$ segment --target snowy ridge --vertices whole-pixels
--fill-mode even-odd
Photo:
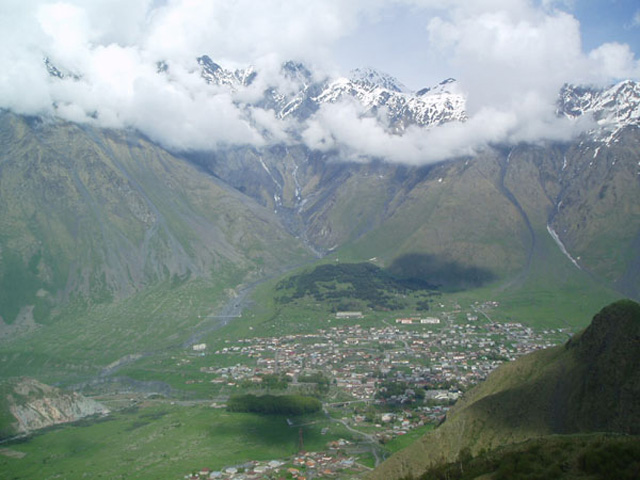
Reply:
[[[226,70],[216,63],[212,61],[210,57],[205,55],[198,58],[197,60],[202,69],[201,74],[202,78],[209,84],[227,87],[234,91],[236,91],[251,84],[257,75],[252,66],[245,69],[238,69],[234,71]]]
[[[356,69],[347,77],[321,80],[303,63],[289,61],[282,64],[279,74],[269,80],[271,86],[266,87],[259,99],[255,100],[255,92],[249,96],[254,99],[249,105],[241,99],[243,90],[258,87],[254,81],[261,73],[251,66],[235,70],[227,69],[216,63],[207,54],[197,58],[200,75],[207,85],[229,90],[240,105],[274,112],[276,118],[294,120],[301,123],[308,119],[325,105],[351,101],[359,105],[362,115],[378,118],[389,131],[400,134],[412,126],[431,128],[451,122],[463,122],[467,120],[465,96],[454,79],[448,79],[434,86],[413,92],[392,76],[370,68]],[[640,84],[634,81],[627,80],[603,89],[566,84],[560,91],[557,106],[557,114],[573,119],[590,115],[595,121],[598,127],[589,133],[595,140],[608,144],[616,140],[621,130],[630,126],[640,127]],[[72,73],[44,58],[44,66],[54,81],[67,78],[80,79],[79,75]],[[170,65],[160,61],[157,65],[157,74],[163,74],[170,70]]]
[[[303,64],[290,61],[282,64],[281,75],[287,86],[286,92],[273,88],[266,90],[263,99],[256,106],[267,109],[274,110],[278,118],[292,117],[298,120],[304,120],[312,115],[324,104],[336,103],[348,99],[356,100],[363,108],[365,114],[377,115],[383,112],[392,130],[401,132],[410,125],[414,124],[423,127],[430,127],[453,121],[466,121],[465,97],[458,92],[455,80],[449,79],[432,88],[424,89],[417,93],[412,92],[394,77],[371,68],[355,69],[349,77],[319,81],[314,80],[312,72]],[[232,91],[238,91],[250,85],[259,73],[252,68],[232,71],[224,69],[205,55],[198,58],[202,76],[208,84],[227,87]]]
[[[354,101],[362,107],[362,114],[380,119],[391,132],[401,133],[411,125],[428,128],[450,122],[466,121],[465,98],[458,90],[456,81],[450,78],[433,87],[412,92],[394,77],[371,68],[355,69],[348,78],[319,79],[302,63],[289,61],[282,64],[278,78],[270,80],[273,85],[263,90],[261,98],[248,104],[241,100],[242,92],[251,87],[255,88],[254,81],[261,73],[251,66],[235,70],[227,69],[215,62],[207,55],[201,55],[197,60],[200,76],[208,86],[225,89],[233,95],[239,105],[271,111],[280,119],[290,118],[302,123],[326,104],[334,104],[346,100]],[[67,73],[45,57],[44,65],[51,78],[62,79],[68,76],[77,79],[81,77]],[[170,65],[161,60],[156,65],[157,74],[162,75],[170,71]]]
[[[566,85],[561,89],[558,105],[559,113],[570,118],[577,118],[584,115],[591,115],[598,124],[598,128],[592,132],[597,139],[608,144],[614,140],[622,129],[629,126],[640,126],[640,86],[637,82],[626,80],[612,86],[603,89]]]
[[[380,87],[384,89],[399,93],[410,93],[410,90],[394,77],[385,73],[376,70],[370,67],[365,68],[359,68],[351,71],[349,79],[353,82],[365,87]]]
[[[367,113],[376,114],[384,108],[390,124],[396,131],[402,131],[409,125],[413,124],[423,127],[431,127],[454,121],[466,121],[465,98],[451,84],[449,89],[437,88],[423,90],[421,95],[407,91],[398,85],[389,83],[390,77],[382,77],[382,83],[375,83],[371,81],[372,75],[368,74],[365,80],[344,78],[340,78],[329,84],[318,97],[314,99],[318,104],[335,103],[347,98],[357,99]]]

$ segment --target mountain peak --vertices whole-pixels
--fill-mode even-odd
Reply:
[[[203,55],[197,58],[198,65],[201,67],[201,77],[209,84],[228,87],[235,90],[251,85],[257,74],[252,66],[242,69],[236,69],[235,71],[227,70],[216,63],[207,55]]]
[[[408,93],[411,91],[397,79],[390,75],[370,67],[363,68],[357,68],[351,71],[349,77],[351,81],[367,84],[376,87],[380,87],[399,93]]]
[[[308,69],[306,65],[300,62],[291,61],[287,61],[282,64],[281,71],[286,78],[293,80],[297,80],[303,83],[307,84],[312,82],[313,76],[312,72]]]
[[[586,115],[591,116],[597,123],[598,127],[590,133],[595,134],[596,138],[608,144],[612,142],[626,126],[640,126],[640,84],[632,80],[625,80],[616,84],[603,88],[565,84],[560,91],[557,106],[558,114],[571,118],[576,118]]]
[[[421,96],[439,94],[459,94],[457,80],[453,78],[447,78],[436,85],[432,87],[426,87],[416,92],[416,96]]]
[[[611,354],[616,358],[621,358],[627,352],[637,351],[640,340],[640,304],[629,300],[621,300],[604,308],[593,318],[592,322],[580,336],[567,342],[567,349],[576,348],[588,361],[597,361],[601,357],[606,361]]]
[[[207,55],[204,55],[197,58],[197,60],[198,64],[209,72],[215,72],[219,70],[221,70],[222,67],[216,63]]]

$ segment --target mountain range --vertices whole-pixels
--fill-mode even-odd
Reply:
[[[286,89],[270,88],[264,92],[264,96],[254,103],[256,107],[273,110],[277,118],[282,119],[293,118],[298,121],[306,120],[324,104],[332,104],[346,100],[352,100],[358,103],[366,113],[373,114],[383,110],[393,131],[400,132],[409,125],[415,124],[421,127],[432,127],[452,121],[462,121],[466,119],[464,95],[460,91],[456,81],[452,79],[445,80],[433,88],[425,88],[417,92],[411,92],[395,78],[371,68],[356,69],[347,77],[316,80],[312,72],[303,64],[290,61],[282,65],[280,75],[286,82]],[[208,85],[227,88],[234,93],[251,86],[259,74],[252,68],[231,71],[219,66],[206,55],[198,58],[202,77]]]
[[[261,73],[252,68],[229,71],[206,56],[197,58],[202,88],[235,93],[238,103],[270,112],[287,127],[291,138],[261,146],[228,145],[213,150],[170,150],[135,129],[108,129],[97,124],[77,124],[51,117],[29,117],[0,112],[0,137],[5,148],[0,154],[0,334],[7,339],[42,335],[42,344],[54,349],[42,327],[66,319],[68,330],[96,315],[91,327],[105,334],[97,319],[106,306],[132,311],[125,302],[152,293],[161,296],[167,305],[190,305],[178,310],[181,319],[206,315],[236,294],[241,286],[328,255],[332,259],[370,261],[391,269],[397,276],[416,277],[447,291],[490,286],[507,306],[525,303],[556,310],[568,325],[582,324],[584,315],[620,295],[640,298],[640,85],[629,80],[603,90],[566,85],[558,95],[557,115],[591,118],[591,130],[570,141],[490,146],[475,153],[434,164],[416,166],[386,162],[382,157],[354,163],[339,150],[313,150],[300,140],[300,127],[325,105],[356,104],[360,116],[379,123],[399,138],[407,128],[435,129],[442,125],[468,121],[461,87],[453,79],[413,93],[392,77],[370,69],[357,70],[349,78],[327,79],[292,61],[281,65],[281,86],[267,88],[260,95],[240,95],[258,84]],[[76,81],[82,77],[48,61],[45,64],[52,81]],[[142,334],[155,325],[155,305],[143,309],[147,316],[138,337],[127,335],[120,344],[147,337]],[[178,334],[168,320],[158,338],[189,336],[181,330]],[[158,75],[171,75],[171,64],[158,63]],[[21,369],[21,353],[11,361]],[[106,354],[103,366],[118,359]],[[114,342],[124,333],[117,327]]]
[[[584,119],[585,131],[566,140],[491,144],[436,163],[387,161],[384,155],[354,155],[334,137],[333,144],[314,148],[304,137],[327,108],[345,109],[383,134],[399,139],[470,121],[463,87],[452,79],[412,92],[391,76],[362,68],[343,78],[328,78],[295,61],[282,64],[275,82],[262,83],[263,73],[254,68],[228,69],[201,55],[196,62],[197,89],[229,97],[241,118],[261,135],[253,144],[220,144],[215,148],[178,147],[135,128],[105,128],[98,111],[82,124],[51,116],[28,116],[0,111],[0,330],[0,368],[3,377],[30,375],[51,384],[81,388],[108,383],[118,370],[145,359],[154,366],[134,378],[113,379],[129,388],[155,392],[176,351],[184,352],[241,313],[254,286],[302,266],[326,262],[370,262],[391,276],[428,285],[445,293],[481,292],[475,298],[499,300],[502,316],[538,326],[584,327],[588,315],[621,296],[640,300],[640,84],[629,80],[604,88],[566,85],[559,91],[555,114],[571,121]],[[420,473],[436,460],[455,460],[464,451],[473,453],[537,436],[606,430],[637,435],[638,305],[626,300],[603,309],[588,329],[563,345],[503,366],[485,383],[465,395],[440,428],[388,462],[373,477],[386,479]],[[51,82],[81,82],[82,74],[45,60]],[[159,62],[156,74],[177,83],[171,63]],[[9,384],[9,390],[29,389],[38,399],[47,388],[35,383],[28,388]]]
[[[637,157],[640,85],[629,80],[605,89],[565,85],[558,96],[557,113],[570,118],[589,117],[592,129],[571,141],[539,144],[493,145],[476,154],[435,165],[411,167],[372,160],[360,165],[343,161],[339,152],[318,152],[301,145],[276,145],[259,149],[238,147],[207,153],[190,153],[186,157],[265,206],[277,212],[290,232],[307,240],[321,254],[348,245],[363,261],[374,256],[389,262],[401,254],[424,253],[488,269],[497,275],[525,273],[533,263],[545,262],[547,244],[550,239],[575,268],[621,292],[637,298],[639,265],[638,184],[640,171]],[[357,70],[350,78],[316,81],[303,65],[288,63],[283,66],[283,75],[290,75],[300,87],[287,96],[270,90],[263,101],[281,118],[306,119],[324,105],[346,100],[357,103],[365,116],[380,117],[393,132],[401,132],[411,124],[426,129],[466,120],[465,100],[456,81],[449,79],[434,87],[411,93],[394,78],[371,70]],[[215,69],[205,62],[202,74],[210,84],[225,85],[224,78],[251,78],[248,74]]]

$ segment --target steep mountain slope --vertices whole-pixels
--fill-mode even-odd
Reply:
[[[507,279],[506,287],[541,283],[546,276],[562,284],[576,278],[579,283],[608,286],[634,298],[640,298],[640,282],[638,276],[640,205],[638,150],[633,148],[640,139],[640,133],[634,126],[620,131],[620,140],[609,145],[595,144],[584,138],[573,143],[488,149],[475,157],[422,167],[409,167],[376,162],[354,165],[299,147],[275,147],[263,150],[241,149],[194,155],[189,158],[277,213],[293,233],[303,238],[321,253],[340,248],[340,256],[360,261],[375,257],[387,266],[405,255],[424,255],[486,271],[486,279]],[[592,158],[596,147],[600,146],[598,158]]]
[[[564,434],[586,432],[615,432],[633,435],[640,434],[640,407],[637,401],[640,389],[640,305],[627,299],[610,305],[597,314],[589,327],[562,346],[537,352],[500,367],[483,382],[464,396],[449,414],[445,422],[437,429],[384,463],[370,478],[400,478],[407,474],[418,475],[430,465],[442,461],[454,461],[464,448],[474,455],[483,449],[490,449],[550,434]]]
[[[312,151],[301,142],[301,134],[315,114],[335,104],[355,107],[359,117],[374,121],[386,131],[401,136],[408,126],[429,130],[446,123],[466,122],[465,98],[456,82],[451,79],[413,93],[392,77],[372,69],[357,69],[348,77],[330,79],[317,74],[301,63],[287,62],[272,76],[253,68],[229,70],[205,55],[197,59],[204,90],[227,92],[242,112],[268,111],[288,134],[288,141],[275,141],[266,133],[267,147],[221,147],[212,152],[185,153],[186,158],[276,213],[288,230],[321,255],[347,245],[341,254],[364,260],[375,257],[387,265],[406,255],[423,255],[487,273],[482,277],[505,280],[504,288],[544,282],[545,270],[554,270],[557,264],[568,262],[559,273],[560,282],[572,283],[578,291],[587,283],[615,290],[633,298],[640,298],[640,166],[639,161],[640,85],[630,80],[602,89],[566,84],[558,95],[557,115],[590,120],[590,131],[569,142],[510,146],[494,145],[472,157],[452,160],[435,166],[409,167],[373,161],[365,164],[346,163],[340,149],[324,152]],[[47,63],[50,75],[60,80],[61,70]],[[170,65],[158,65],[158,75],[171,74]],[[256,122],[250,112],[246,121]]]
[[[636,128],[630,127],[619,132],[615,142],[608,147],[598,143],[586,142],[572,146],[565,154],[566,165],[563,169],[559,184],[560,188],[555,204],[556,213],[551,216],[550,224],[562,240],[567,250],[581,267],[613,283],[620,292],[637,299],[640,295],[639,269],[640,263],[640,188],[640,131]]]
[[[0,316],[5,324],[12,324],[18,317],[25,324],[47,320],[52,310],[72,300],[81,300],[90,304],[122,299],[164,280],[179,283],[198,278],[229,287],[280,268],[283,263],[298,261],[307,255],[299,243],[283,230],[275,216],[245,196],[140,137],[129,133],[94,129],[61,122],[22,118],[4,112],[0,117],[0,137],[4,147],[0,157],[0,269]]]
[[[299,235],[321,253],[347,246],[343,253],[359,261],[375,257],[388,264],[403,255],[428,255],[489,271],[491,278],[510,278],[509,286],[539,282],[545,271],[568,262],[559,277],[604,285],[634,298],[640,298],[640,190],[639,123],[640,87],[634,82],[623,82],[610,88],[600,90],[566,85],[558,97],[558,113],[571,118],[593,117],[593,129],[570,142],[490,147],[475,156],[424,167],[409,167],[376,162],[350,165],[341,160],[340,152],[317,153],[302,146],[275,146],[262,149],[240,148],[192,155],[188,158],[276,212],[294,234]],[[464,121],[464,98],[455,92],[455,82],[447,81],[437,87],[416,93],[407,92],[397,81],[374,71],[362,70],[353,76],[326,83],[315,96],[302,89],[309,114],[329,102],[356,101],[371,116],[384,105],[385,118],[399,133],[408,121],[429,128],[440,123]],[[407,117],[406,108],[413,100],[427,95],[435,112],[423,123],[413,113]],[[314,83],[310,72],[297,65],[299,76],[307,86]],[[443,102],[434,101],[443,94]]]

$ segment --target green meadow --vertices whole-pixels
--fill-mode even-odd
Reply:
[[[223,409],[215,409],[206,404],[173,404],[163,401],[148,401],[143,404],[130,407],[114,413],[107,418],[88,420],[71,425],[49,429],[24,440],[2,445],[0,452],[0,470],[4,479],[64,478],[69,479],[93,478],[116,479],[178,479],[191,472],[206,467],[214,470],[245,463],[250,460],[282,459],[298,453],[299,448],[299,429],[303,430],[304,448],[310,452],[325,449],[327,443],[340,438],[351,439],[351,434],[341,425],[320,414],[292,418],[294,425],[289,427],[285,416],[266,416],[244,413],[231,413]],[[325,436],[321,434],[322,428],[329,428]]]

